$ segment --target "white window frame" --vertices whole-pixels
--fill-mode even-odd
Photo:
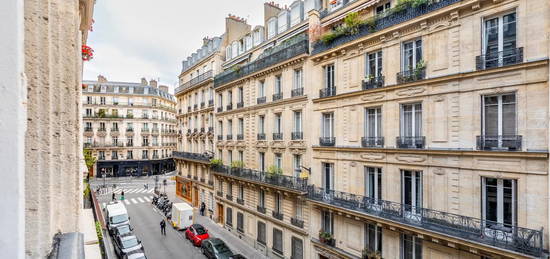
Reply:
[[[294,132],[302,132],[302,112],[301,110],[297,110],[293,112],[294,124]]]
[[[499,14],[486,17],[483,18],[482,25],[482,55],[486,55],[487,40],[486,33],[487,28],[486,27],[486,21],[494,19],[498,19],[498,33],[499,37],[498,42],[498,52],[502,53],[501,52],[505,49],[503,49],[504,45],[504,28],[503,17],[515,13],[516,33],[516,46],[517,44],[518,37],[517,33],[519,33],[518,28],[518,17],[517,12],[514,8],[514,10]]]
[[[414,61],[410,70],[416,69],[416,66],[418,62],[416,62],[417,58],[417,51],[416,53],[417,46],[417,42],[420,41],[422,45],[421,47],[422,55],[424,55],[424,43],[421,38],[417,38],[410,40],[401,43],[401,71],[409,71],[409,70],[405,65],[405,58],[406,60],[405,51],[405,44],[412,43],[412,60]],[[420,57],[421,61],[423,57]]]
[[[374,199],[375,201],[382,200],[381,193],[383,186],[379,186],[379,184],[384,184],[382,183],[383,179],[382,168],[378,167],[365,166],[364,169],[364,175],[365,193],[365,197],[368,197]],[[373,174],[375,179],[373,185],[374,190],[371,190],[375,197],[372,197],[369,195],[371,191],[370,188],[370,175]]]
[[[376,51],[370,52],[365,54],[365,60],[366,60],[365,64],[366,64],[365,70],[365,74],[367,78],[372,75],[371,74],[370,69],[370,65],[371,61],[369,57],[371,55],[375,55],[374,63],[375,69],[376,72],[380,71],[380,75],[376,74],[371,76],[376,77],[374,78],[381,76],[383,72],[383,65],[382,63],[382,68],[379,67],[380,64],[378,64],[378,59],[381,59],[383,63],[383,57],[382,50],[378,50]]]
[[[321,125],[322,125],[321,130],[322,132],[321,133],[322,137],[326,138],[330,138],[334,137],[334,112],[328,112],[322,114],[322,121]],[[329,123],[328,127],[324,124]],[[328,129],[328,133],[327,131]]]
[[[496,223],[500,224],[504,224],[503,220],[504,216],[504,204],[503,206],[504,194],[503,190],[504,188],[504,180],[510,180],[512,184],[512,206],[513,204],[512,213],[512,226],[515,226],[517,223],[517,179],[507,179],[497,178],[497,221]],[[487,185],[486,183],[487,179],[495,178],[491,177],[482,177],[482,219],[486,221],[486,211],[487,213],[486,200]],[[509,227],[508,225],[504,227]]]
[[[401,203],[408,205],[411,207],[410,213],[410,217],[417,214],[417,209],[419,208],[421,209],[423,205],[423,171],[407,170],[401,170]],[[405,172],[411,172],[412,179],[411,182],[411,204],[405,204],[405,198],[406,195],[405,190]],[[420,178],[420,186],[417,186],[416,178]],[[417,197],[417,190],[420,189],[420,197]],[[415,206],[419,202],[421,206]]]
[[[303,69],[301,68],[297,69],[294,69],[293,78],[293,89],[298,89],[303,88]]]
[[[510,93],[505,93],[493,95],[482,95],[482,131],[482,135],[485,136],[486,134],[486,129],[485,125],[486,121],[485,106],[485,98],[497,96],[495,97],[498,97],[498,119],[497,117],[498,125],[498,136],[500,136],[504,135],[503,132],[503,102],[502,100],[503,96],[513,94],[515,100],[514,105],[515,103],[515,109],[514,113],[515,117],[515,134],[517,134],[518,119],[517,112],[518,112],[517,93],[515,92],[508,92]],[[502,139],[501,138],[499,141],[499,147],[502,143]]]
[[[423,110],[422,103],[420,102],[417,102],[413,103],[405,103],[400,105],[400,136],[405,137],[420,137],[416,135],[416,124],[419,122],[416,122],[416,105],[420,103],[420,108],[423,116],[424,111]],[[412,108],[411,132],[412,132],[411,136],[407,136],[404,134],[405,130],[404,111],[404,106],[408,106],[406,105],[410,105]],[[422,118],[420,122],[420,136],[423,136],[422,135],[423,128],[422,121],[424,118]]]
[[[377,138],[382,136],[382,125],[378,125],[378,119],[376,118],[381,117],[380,121],[382,121],[382,108],[380,107],[368,107],[366,108],[365,109],[365,121],[364,136],[367,137],[372,137]],[[370,130],[369,125],[371,124],[370,122],[369,113],[370,109],[375,111],[374,126],[375,127],[374,132],[374,136],[370,136],[369,134]]]

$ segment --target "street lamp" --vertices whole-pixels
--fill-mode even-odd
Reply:
[[[103,183],[103,188],[107,187],[106,186],[106,184],[105,180],[106,182],[105,168],[102,168],[102,176],[104,184]]]

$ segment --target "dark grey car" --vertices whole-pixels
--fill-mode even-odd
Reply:
[[[217,238],[209,238],[211,239],[204,240],[202,243],[201,248],[202,252],[207,258],[212,259],[227,259],[232,258],[230,257],[234,255],[233,253],[229,248],[221,239]]]

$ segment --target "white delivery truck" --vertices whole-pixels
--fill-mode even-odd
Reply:
[[[186,229],[193,224],[193,208],[189,205],[186,203],[173,203],[172,208],[172,212],[171,216],[172,224],[173,227],[178,230],[182,230]]]
[[[106,219],[109,232],[112,234],[113,229],[121,225],[129,224],[130,219],[128,215],[127,211],[123,203],[118,201],[114,201],[108,203],[105,208],[105,217]]]

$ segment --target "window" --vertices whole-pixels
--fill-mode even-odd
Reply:
[[[244,217],[243,213],[239,212],[237,212],[237,230],[242,233],[244,232]]]
[[[231,226],[233,226],[232,215],[233,217],[232,212],[232,208],[227,207],[226,212],[227,213],[226,218],[226,225]]]
[[[282,231],[278,229],[274,228],[273,229],[273,250],[278,253],[281,254],[283,253]]]
[[[297,154],[294,154],[293,157],[294,177],[299,177],[301,172],[301,155]]]
[[[382,116],[381,109],[382,108],[379,107],[375,108],[366,108],[365,111],[365,137],[369,140],[375,140],[380,137],[382,136]]]
[[[322,230],[329,233],[334,234],[334,220],[332,212],[326,211],[322,211],[321,216],[321,222]]]
[[[274,128],[274,133],[282,133],[282,126],[281,115],[280,113],[276,113],[275,115]]]
[[[86,98],[87,100],[87,104],[92,104],[92,97],[91,96],[87,96]]]
[[[245,190],[244,185],[240,185],[239,187],[238,198],[242,200],[244,200],[244,194]]]
[[[294,237],[292,237],[291,240],[291,259],[303,259],[303,242],[301,239]]]
[[[487,19],[486,18],[484,23],[483,46],[483,54],[486,55],[486,62],[485,67],[488,68],[516,63],[516,35],[516,12],[507,14]]]
[[[244,102],[244,91],[242,87],[239,87],[238,90],[238,101],[239,103]]]
[[[416,103],[414,104],[405,104],[401,105],[401,136],[412,137],[417,137],[422,135],[422,107],[421,103]]]
[[[283,212],[282,211],[282,198],[280,193],[275,193],[274,196],[275,203],[275,207],[274,210],[279,213]]]
[[[257,226],[257,241],[262,244],[265,245],[266,243],[266,226],[264,222],[258,221]]]
[[[218,107],[223,109],[223,95],[220,93],[218,96],[218,101],[219,105]]]
[[[414,236],[405,234],[401,234],[401,258],[404,259],[422,259],[422,240]]]
[[[322,137],[325,138],[332,138],[334,134],[333,129],[334,131],[334,114],[332,113],[323,113],[322,118],[323,119],[322,124]]]
[[[512,136],[516,135],[516,98],[515,93],[509,93],[507,94],[499,95],[483,96],[483,118],[482,122],[483,134],[485,136]],[[502,139],[500,139],[500,146],[502,143]]]
[[[419,171],[401,170],[402,178],[402,202],[405,206],[405,210],[416,214],[416,210],[422,208],[422,198],[423,200],[422,192],[423,194],[422,187],[422,172]]]
[[[112,151],[112,157],[110,157],[114,160],[118,159],[118,152],[116,151]]]
[[[227,94],[227,98],[229,106],[230,105],[232,104],[232,97],[233,99],[232,95],[232,91],[228,91]]]
[[[335,88],[335,77],[334,64],[329,64],[324,67],[324,71],[325,79],[324,77],[325,87],[327,89],[331,89]]]
[[[127,145],[128,147],[132,147],[133,145],[133,137],[129,137],[128,139],[127,137]]]
[[[510,227],[516,225],[517,205],[516,180],[510,179],[484,178],[482,180],[482,198],[483,202],[482,207],[482,218],[487,221],[488,228],[492,226],[496,227],[504,225],[504,227]]]
[[[143,150],[142,153],[142,159],[148,159],[148,150]]]
[[[367,78],[373,78],[382,76],[382,51],[378,51],[376,52],[368,53],[366,56],[366,74]]]
[[[294,203],[294,217],[301,220],[303,216],[303,209],[304,205],[302,200],[298,199],[296,199]]]
[[[302,132],[302,112],[300,111],[294,111],[294,132]]]
[[[258,201],[259,204],[257,205],[260,207],[265,207],[265,191],[263,190],[259,190]]]
[[[282,86],[281,75],[277,75],[276,77],[275,75],[274,93],[274,94],[278,94],[282,92]]]
[[[416,68],[417,64],[422,60],[422,41],[423,40],[420,39],[416,40],[403,43],[402,48],[403,53],[402,54],[402,71],[411,71]]]
[[[376,7],[375,11],[377,15],[380,14],[384,13],[384,12],[389,10],[391,7],[391,2],[387,2],[387,3],[380,5]]]
[[[233,134],[232,129],[232,120],[228,120],[228,127],[227,131],[228,129],[228,134],[231,135]]]
[[[334,168],[334,164],[332,163],[322,163],[323,176],[322,177],[322,185],[325,190],[325,192],[329,193],[329,191],[333,190],[334,186],[334,174],[333,172]]]
[[[228,150],[228,159],[231,164],[233,162],[232,151],[233,150]]]
[[[105,160],[105,151],[99,151],[98,154],[98,160]]]
[[[86,109],[86,117],[91,117],[92,115],[92,109]]]
[[[133,151],[129,150],[128,152],[127,150],[127,157],[125,158],[129,159],[133,159]]]
[[[298,89],[303,88],[303,71],[300,67],[300,69],[296,69],[294,70],[293,85],[293,89]]]
[[[212,211],[214,207],[214,195],[211,191],[209,194],[209,207],[208,205],[209,210],[211,210]]]
[[[268,29],[267,27],[268,32],[267,35],[268,39],[270,39],[274,37],[277,33],[277,19],[276,17],[272,17],[272,18],[268,20]]]
[[[265,117],[264,115],[260,115],[259,117],[258,130],[259,132],[257,133],[264,134],[265,132]]]
[[[259,171],[264,172],[265,172],[265,153],[263,152],[259,152]]]
[[[101,105],[105,105],[106,103],[106,98],[104,97],[100,97],[100,103]]]
[[[87,122],[86,121],[85,126],[86,129],[90,129],[91,131],[92,127],[92,123],[91,122]]]
[[[244,160],[244,152],[241,150],[238,151],[239,161],[243,162]]]
[[[369,249],[371,251],[377,251],[381,253],[382,253],[382,228],[379,226],[373,223],[366,223],[365,226],[365,247]]]
[[[218,133],[219,135],[223,135],[223,123],[222,121],[218,121],[218,131],[219,129]]]
[[[263,81],[259,81],[258,88],[258,97],[264,97],[265,95],[265,81],[261,80]]]
[[[244,120],[243,118],[239,118],[238,121],[238,134],[244,134]]]
[[[365,178],[365,196],[375,200],[376,201],[382,199],[382,168],[372,167],[366,167],[364,168]]]
[[[275,166],[280,169],[282,168],[282,154],[280,153],[275,153]]]

